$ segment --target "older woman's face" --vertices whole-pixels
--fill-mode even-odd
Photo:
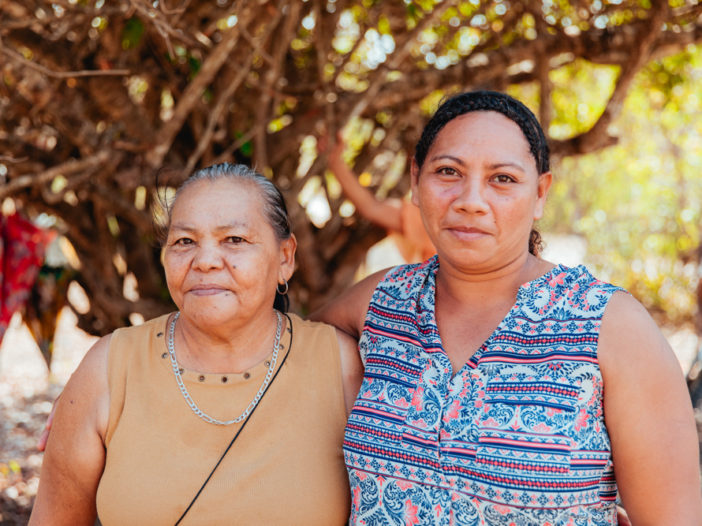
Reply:
[[[164,254],[164,266],[169,290],[175,303],[185,316],[202,327],[244,324],[257,315],[270,315],[277,284],[290,278],[293,270],[295,244],[294,239],[279,241],[262,210],[263,202],[259,191],[254,183],[223,178],[215,181],[199,181],[186,188],[179,196],[174,206]]]
[[[541,217],[546,196],[551,180],[550,173],[539,175],[527,141],[518,125],[500,113],[482,111],[465,114],[450,121],[439,133],[429,151],[421,171],[414,165],[412,172],[413,200],[420,208],[427,231],[443,261],[469,272],[484,272],[502,267],[527,254],[529,236],[534,220]]]

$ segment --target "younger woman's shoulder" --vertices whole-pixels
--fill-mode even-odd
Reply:
[[[614,294],[618,292],[626,292],[623,288],[598,278],[584,265],[573,267],[560,266],[555,269],[551,284],[556,290],[560,289],[561,294],[574,309],[599,315],[603,313]]]

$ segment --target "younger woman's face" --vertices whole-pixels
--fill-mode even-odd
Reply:
[[[502,114],[490,111],[480,111],[465,114],[452,120],[442,128],[428,152],[421,170],[413,163],[412,172],[413,200],[420,208],[426,229],[442,261],[470,273],[480,273],[498,269],[526,255],[533,222],[541,217],[547,193],[551,183],[551,172],[539,174],[527,140],[517,124]]]

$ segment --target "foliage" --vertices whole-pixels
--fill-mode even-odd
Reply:
[[[316,151],[314,142],[323,127],[329,134],[343,127],[354,131],[355,167],[382,195],[404,195],[408,178],[400,176],[425,119],[445,93],[480,87],[509,90],[529,101],[551,132],[555,157],[587,154],[618,142],[610,126],[646,126],[639,112],[616,121],[636,74],[651,60],[669,56],[702,39],[702,6],[693,0],[648,3],[639,0],[555,1],[410,0],[391,2],[333,0],[277,1],[54,0],[4,0],[0,5],[0,69],[0,173],[5,179],[0,198],[33,218],[45,213],[72,244],[80,264],[75,277],[90,298],[90,310],[80,316],[81,327],[100,334],[127,323],[134,312],[149,318],[170,308],[151,227],[157,187],[174,186],[197,167],[225,160],[251,163],[275,180],[286,194],[299,242],[299,268],[291,287],[295,307],[306,311],[346,287],[367,249],[384,234],[354,215]],[[669,58],[649,66],[640,81],[656,87],[637,95],[649,110],[682,107],[686,99],[674,92],[688,74],[684,58]],[[592,231],[587,222],[613,193],[604,192],[590,203],[559,204],[582,232]],[[699,241],[690,225],[699,217],[690,189],[688,205],[675,213],[671,224],[693,244]],[[677,145],[677,122],[671,113],[661,120],[661,134]],[[584,172],[590,162],[592,178],[607,165],[608,152],[594,160],[581,160]],[[627,171],[644,186],[645,170],[639,161]],[[138,295],[124,293],[129,281],[136,278]],[[567,160],[560,172],[574,171],[579,160]],[[682,175],[690,161],[678,155]],[[627,206],[618,209],[633,218],[636,210]],[[659,206],[673,209],[673,195]],[[662,147],[657,140],[644,151]],[[632,140],[628,129],[621,140]]]
[[[651,63],[641,72],[630,90],[621,115],[613,124],[621,138],[618,145],[589,155],[564,159],[558,167],[547,216],[541,226],[547,230],[579,234],[588,240],[590,262],[609,278],[631,291],[653,311],[663,313],[669,322],[677,324],[690,320],[696,311],[698,275],[702,217],[702,182],[699,152],[702,147],[702,98],[698,89],[702,78],[702,47],[691,47],[683,52]]]

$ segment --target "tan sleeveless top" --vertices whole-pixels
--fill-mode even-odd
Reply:
[[[293,316],[292,345],[288,359],[229,452],[181,524],[185,525],[252,524],[326,525],[344,524],[349,514],[349,489],[342,451],[345,415],[338,343],[332,327]],[[182,514],[241,425],[218,426],[204,422],[191,411],[181,394],[172,371],[166,348],[167,315],[138,326],[116,330],[110,341],[108,364],[110,407],[106,438],[106,464],[97,492],[97,511],[102,525],[173,525]],[[239,416],[258,390],[268,369],[265,361],[242,374],[203,374],[186,370],[182,375],[189,393],[204,412],[223,421]],[[280,364],[288,348],[291,333],[287,329],[281,338]]]

